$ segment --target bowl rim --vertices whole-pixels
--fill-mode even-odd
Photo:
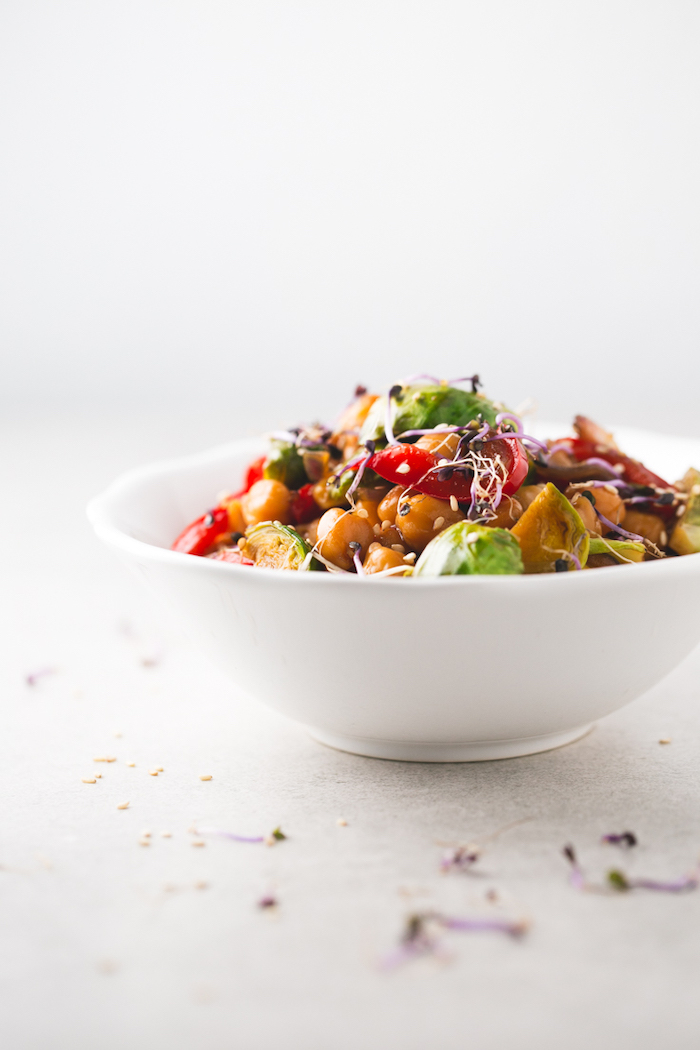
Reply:
[[[114,523],[112,512],[117,502],[127,497],[131,490],[143,481],[182,473],[237,453],[259,454],[264,439],[263,435],[255,438],[245,438],[218,445],[198,453],[156,461],[128,470],[120,475],[101,493],[90,500],[86,507],[86,515],[97,536],[108,545],[130,555],[179,568],[189,572],[242,573],[249,577],[250,567],[190,555],[138,539]],[[564,573],[547,573],[507,575],[469,575],[411,578],[411,587],[480,586],[499,587],[512,586],[533,588],[538,580],[540,586],[591,586],[583,581],[599,579],[593,586],[603,586],[602,580],[611,580],[610,573],[570,572]],[[281,585],[312,586],[356,585],[359,577],[354,573],[288,572],[260,566],[254,574],[257,579],[262,570],[263,578],[280,580]],[[696,554],[637,563],[633,567],[635,573],[615,573],[612,579],[640,579],[640,573],[681,572],[700,570],[700,555]],[[402,581],[390,576],[371,580],[373,589],[395,586]],[[678,436],[678,440],[692,443],[693,439]],[[639,431],[651,436],[652,431]]]

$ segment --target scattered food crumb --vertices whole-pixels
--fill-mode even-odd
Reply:
[[[338,818],[336,822],[337,825],[341,827],[347,826],[348,821],[343,818]]]
[[[211,774],[203,774],[205,775],[200,775],[199,779],[202,781],[211,781],[213,778]]]
[[[115,738],[121,738],[123,735],[124,734],[120,731],[114,731],[113,734]]]
[[[135,767],[136,763],[133,761],[127,761],[126,764],[129,767]]]
[[[205,841],[201,840],[193,840],[192,842],[192,846],[197,847],[203,847],[206,845]]]
[[[117,809],[120,810],[125,810],[129,807],[130,803],[128,801],[117,805]]]
[[[261,898],[258,902],[258,908],[265,909],[272,908],[277,906],[278,902],[274,896],[270,895],[266,895]]]
[[[158,772],[162,772],[164,771],[164,767],[156,767],[156,771]]]
[[[116,761],[116,757],[110,756],[102,756],[100,757],[95,757],[92,761],[97,762],[111,763]]]
[[[105,959],[103,960],[99,960],[96,964],[97,971],[104,975],[111,975],[118,971],[118,965],[113,960]]]
[[[208,888],[208,884],[205,880],[200,880],[194,883],[194,888],[199,890],[203,890]]]
[[[150,839],[146,838],[142,838],[138,840],[138,844],[142,846],[149,846],[150,844]]]
[[[156,777],[158,776],[159,772],[158,770],[149,770],[149,775]]]
[[[94,775],[96,779],[100,779],[102,778],[102,774],[100,773],[95,773]]]
[[[172,833],[170,831],[164,830],[165,831],[161,831],[160,835],[164,838],[168,838],[172,837]]]
[[[96,778],[94,777],[84,777],[83,779],[82,777],[82,782],[88,784],[95,784],[96,782]]]
[[[142,838],[150,838],[152,834],[150,830],[143,830],[141,833]]]
[[[659,744],[663,745],[670,744],[672,741],[670,737],[659,738]]]

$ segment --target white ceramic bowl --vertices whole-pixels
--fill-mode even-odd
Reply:
[[[242,441],[195,456],[158,464],[126,474],[89,505],[88,515],[97,533],[183,617],[190,634],[241,689],[307,727],[317,740],[340,749],[374,757],[421,761],[465,761],[512,757],[557,747],[581,737],[596,720],[637,698],[671,671],[700,641],[700,555],[595,571],[549,575],[361,580],[356,577],[247,568],[171,552],[167,547],[188,521],[200,515],[220,490],[235,490],[247,464],[264,450],[263,442]],[[627,431],[623,447],[674,479],[693,463],[700,467],[699,443]]]

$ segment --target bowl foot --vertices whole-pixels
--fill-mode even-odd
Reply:
[[[580,739],[592,729],[592,723],[572,730],[535,737],[461,743],[418,743],[407,741],[391,741],[357,738],[330,733],[323,730],[311,729],[310,733],[313,739],[335,749],[367,757],[399,761],[426,762],[469,762],[502,759],[524,756],[561,747]]]

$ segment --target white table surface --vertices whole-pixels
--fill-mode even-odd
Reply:
[[[677,877],[693,867],[700,853],[700,662],[697,653],[647,696],[602,723],[585,739],[560,751],[504,762],[440,765],[381,762],[335,752],[310,741],[303,729],[237,696],[115,559],[91,536],[83,504],[125,467],[239,436],[229,421],[158,419],[16,421],[3,426],[2,464],[0,784],[0,1042],[10,1050],[138,1050],[156,1047],[327,1050],[605,1048],[697,1047],[700,1036],[700,894],[584,895],[571,887],[560,847],[571,840],[592,877],[618,865],[639,876]],[[462,916],[490,914],[529,918],[532,928],[519,942],[498,934],[455,933],[444,938],[450,961],[420,960],[388,973],[378,964],[396,943],[408,913],[431,910]],[[492,843],[472,875],[439,875],[440,841],[476,840],[520,818],[531,818]],[[193,847],[192,822],[255,836],[280,824],[289,839],[271,848],[208,838],[205,847]],[[602,833],[627,829],[640,836],[637,850],[625,852],[598,844]],[[584,644],[579,669],[596,689],[605,688],[605,670],[588,663]],[[32,687],[23,678],[44,666],[57,668]],[[280,901],[272,914],[255,905],[269,891]],[[104,775],[94,786],[80,781],[95,769]],[[142,656],[160,656],[157,666],[143,667]],[[107,753],[117,761],[96,765],[92,758]],[[138,845],[144,830],[152,831],[151,846]]]

